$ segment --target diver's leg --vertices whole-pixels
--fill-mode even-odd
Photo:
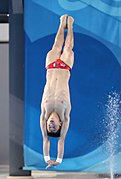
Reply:
[[[67,34],[65,42],[65,44],[64,48],[66,49],[70,48],[72,50],[74,45],[74,41],[73,30],[73,25],[74,19],[70,16],[68,16],[67,26],[68,28]]]
[[[67,25],[68,29],[66,38],[63,52],[60,58],[67,64],[72,68],[74,60],[74,55],[73,51],[74,43],[73,26],[74,19],[70,16],[68,16],[68,21]]]
[[[67,15],[64,15],[60,17],[60,23],[57,34],[56,35],[54,43],[51,50],[48,52],[46,60],[46,66],[50,63],[59,58],[60,58],[62,50],[62,48],[64,41],[64,30],[66,27]]]
[[[67,16],[68,15],[64,15],[60,17],[60,23],[57,34],[56,35],[54,43],[52,49],[55,48],[59,48],[59,50],[62,50],[62,48],[64,41],[64,29],[66,28]]]

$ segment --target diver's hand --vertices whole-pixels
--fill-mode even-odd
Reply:
[[[46,170],[47,169],[52,166],[55,162],[54,160],[49,160],[47,163],[49,164],[46,166]]]
[[[55,161],[54,164],[55,168],[58,164],[61,164],[59,162]]]
[[[53,166],[54,167],[55,167],[60,163],[52,160],[50,160],[49,159],[48,164],[46,168],[47,169]]]

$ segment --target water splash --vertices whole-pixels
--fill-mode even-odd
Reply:
[[[120,123],[120,103],[121,105],[120,95],[115,92],[111,92],[108,96],[108,100],[106,106],[105,104],[106,110],[105,123],[107,132],[107,136],[106,149],[108,151],[110,158],[110,175],[111,179],[113,179],[115,171],[115,155],[117,150],[118,142],[117,143],[119,136],[119,127],[118,127]]]

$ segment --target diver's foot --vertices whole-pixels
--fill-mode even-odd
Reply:
[[[63,14],[60,18],[60,21],[61,27],[62,25],[65,30],[67,27],[67,19],[68,15],[66,13],[64,16]]]
[[[68,20],[67,23],[69,27],[70,25],[73,26],[74,18],[70,16],[68,16]]]

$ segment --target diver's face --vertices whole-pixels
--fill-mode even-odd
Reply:
[[[47,121],[47,128],[48,132],[55,132],[56,133],[59,129],[61,125],[61,123],[57,114],[53,113],[55,114],[51,114]]]

